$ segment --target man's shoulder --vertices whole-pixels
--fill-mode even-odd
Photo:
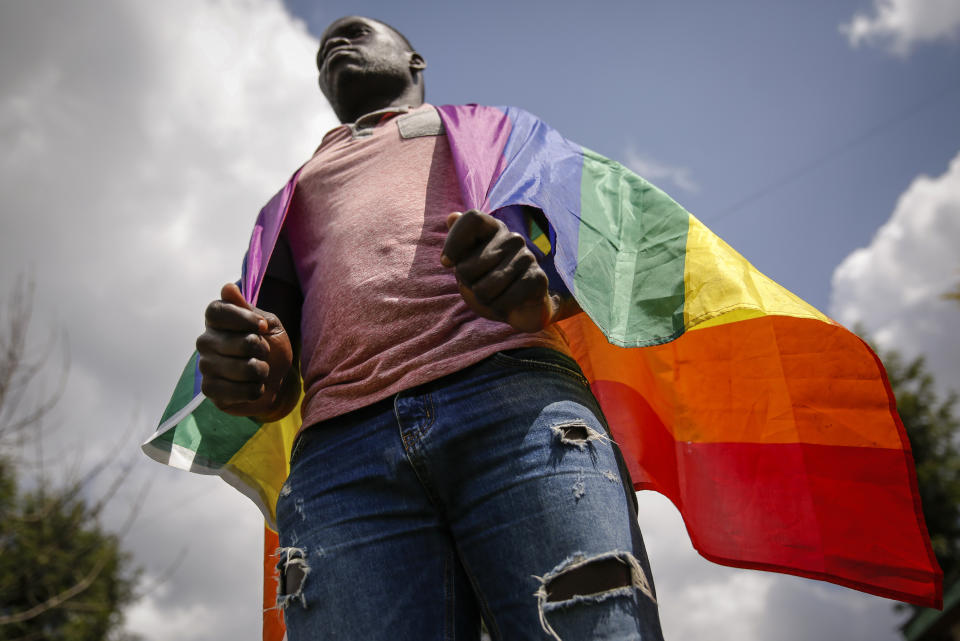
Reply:
[[[396,121],[401,137],[405,139],[417,138],[417,137],[442,135],[444,131],[443,123],[436,108],[430,106],[430,108],[420,109],[407,113],[397,117]]]

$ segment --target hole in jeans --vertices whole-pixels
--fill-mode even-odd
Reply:
[[[306,609],[307,605],[303,590],[306,579],[311,571],[306,559],[306,549],[294,547],[281,547],[276,550],[275,555],[281,559],[277,562],[278,579],[276,607],[282,610],[289,606],[292,601],[298,601]]]
[[[597,440],[608,440],[607,436],[593,429],[587,422],[582,419],[576,419],[551,425],[551,430],[559,439],[561,443],[577,447],[581,450],[585,448],[590,441]]]
[[[577,603],[599,603],[607,599],[629,595],[635,590],[656,602],[646,575],[636,558],[629,552],[616,551],[588,557],[580,552],[565,560],[543,577],[537,577],[541,584],[535,595],[537,599],[540,621],[545,632],[558,641],[562,641],[547,620],[547,610]]]
[[[587,563],[558,575],[546,583],[547,602],[555,602],[568,600],[577,595],[591,595],[631,585],[631,570],[629,566],[618,558],[611,557]]]

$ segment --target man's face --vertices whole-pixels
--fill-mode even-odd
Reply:
[[[378,21],[362,17],[351,16],[339,19],[330,25],[322,36],[317,58],[320,88],[331,103],[336,104],[350,97],[345,94],[352,91],[361,92],[370,91],[370,80],[387,84],[398,81],[409,82],[416,61],[412,60],[412,56],[416,56],[394,31]]]

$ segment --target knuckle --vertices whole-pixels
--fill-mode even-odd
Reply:
[[[526,282],[539,285],[546,284],[548,279],[542,269],[539,269],[539,266],[533,266],[524,272],[523,279]]]
[[[267,369],[266,363],[255,358],[251,358],[246,361],[245,366],[246,374],[255,379],[262,379],[266,378],[266,374],[265,370]]]
[[[524,246],[524,248],[517,255],[517,260],[522,267],[529,270],[530,267],[536,264],[536,258],[530,250]],[[537,269],[538,272],[542,273],[542,270]]]
[[[538,296],[544,294],[548,288],[548,279],[542,270],[530,270],[525,277],[530,287]]]
[[[505,232],[503,238],[501,245],[504,249],[511,253],[518,254],[525,250],[525,241],[522,235],[515,232]]]
[[[471,209],[463,214],[466,219],[469,226],[478,230],[491,229],[499,232],[504,226],[499,220],[477,209]]]
[[[208,304],[205,310],[205,319],[210,320],[214,318],[221,312],[222,308],[222,301],[215,300]]]
[[[454,226],[458,228],[457,231],[461,233],[478,228],[480,226],[481,220],[480,213],[476,210],[468,210],[462,214],[460,218],[456,222]]]
[[[250,354],[254,354],[259,352],[261,347],[261,339],[259,335],[251,333],[243,335],[242,344],[245,353]]]

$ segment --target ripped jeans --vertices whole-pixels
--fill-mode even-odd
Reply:
[[[609,438],[598,406],[575,362],[552,349],[527,348],[502,352],[468,368],[306,430],[294,447],[291,472],[277,507],[280,536],[278,605],[283,608],[290,641],[333,639],[388,641],[479,640],[481,615],[493,640],[662,640],[662,636],[648,562],[636,518],[632,489],[624,485],[619,453]]]

